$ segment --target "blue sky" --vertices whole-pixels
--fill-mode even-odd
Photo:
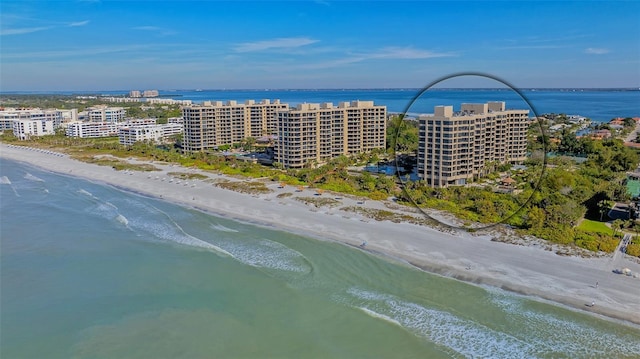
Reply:
[[[519,87],[640,87],[640,1],[551,2],[499,1],[448,2],[428,1],[284,1],[161,1],[93,0],[61,1],[1,0],[0,5],[0,91],[175,89],[322,88],[421,87],[447,74],[471,71],[488,73],[502,78]]]

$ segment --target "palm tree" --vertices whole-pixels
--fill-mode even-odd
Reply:
[[[598,205],[598,209],[600,213],[600,221],[603,221],[603,215],[609,211],[610,207],[609,201],[602,199],[604,200],[599,201],[597,205]]]
[[[622,220],[618,219],[617,219],[612,222],[611,227],[613,231],[613,236],[615,237],[618,231],[621,231],[622,227],[624,222]]]

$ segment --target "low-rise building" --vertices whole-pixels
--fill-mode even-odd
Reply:
[[[66,136],[72,137],[89,138],[109,137],[118,135],[118,124],[113,122],[75,122],[69,124],[66,130]]]
[[[120,127],[118,131],[119,143],[123,145],[130,146],[138,142],[142,142],[146,141],[151,142],[157,142],[172,135],[178,134],[183,132],[183,126],[179,124],[166,124],[162,125],[144,125],[126,126]]]
[[[79,119],[92,122],[109,122],[116,123],[125,121],[126,112],[124,108],[120,107],[111,107],[104,105],[99,105],[92,107],[86,108],[84,112],[79,113]]]
[[[51,135],[55,134],[54,129],[54,124],[53,120],[47,119],[17,119],[12,122],[13,135],[17,137],[22,140],[28,139],[32,137],[38,136]]]
[[[141,98],[131,97],[101,97],[101,100],[116,103],[137,103],[141,102]]]
[[[157,119],[153,118],[135,119],[132,118],[121,124],[124,126],[132,126],[151,125],[156,125],[157,123]]]
[[[50,121],[53,125],[54,129],[59,127],[62,121],[63,112],[64,110],[49,109],[45,110],[37,108],[2,108],[0,111],[0,131],[14,130],[14,121],[19,120]]]
[[[167,98],[148,98],[147,100],[146,98],[146,103],[153,104],[160,104],[175,105],[188,106],[192,105],[192,100],[178,100]]]

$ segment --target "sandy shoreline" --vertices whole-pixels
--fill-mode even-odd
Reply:
[[[294,197],[313,197],[316,192],[306,189],[298,193],[294,187],[280,188],[277,182],[267,182],[271,193],[256,195],[240,193],[214,186],[211,182],[225,177],[207,172],[158,163],[152,163],[163,170],[152,172],[116,171],[109,167],[75,161],[66,156],[4,144],[0,144],[0,157],[28,163],[47,170],[103,183],[229,218],[283,230],[319,239],[333,240],[356,247],[366,241],[366,250],[402,260],[427,271],[473,283],[492,286],[558,303],[579,310],[640,325],[640,279],[612,273],[614,269],[626,267],[640,274],[640,264],[621,255],[591,258],[561,256],[535,245],[523,246],[491,241],[491,236],[471,235],[467,233],[445,233],[423,226],[413,224],[374,220],[340,208],[352,206],[390,210],[383,202],[367,200],[364,204],[349,197],[340,197],[338,205],[318,207],[298,201]],[[167,172],[187,172],[206,174],[209,180],[172,180]],[[293,193],[288,197],[277,197],[283,193]],[[591,302],[597,303],[594,307],[586,306]],[[330,193],[321,196],[335,198]]]

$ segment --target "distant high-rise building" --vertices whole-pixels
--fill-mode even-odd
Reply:
[[[278,138],[275,153],[275,161],[280,163],[287,168],[301,168],[308,164],[319,165],[341,155],[351,155],[369,151],[377,148],[384,149],[386,141],[386,106],[377,106],[371,101],[342,102],[336,107],[332,103],[314,104],[301,104],[294,108],[277,113]]]
[[[129,92],[129,97],[136,98],[142,97],[141,96],[141,92],[138,90],[133,90]]]
[[[277,100],[264,100],[260,102],[250,100],[243,103],[238,103],[234,101],[223,102],[219,101],[206,101],[201,105],[183,106],[184,136],[184,149],[191,152],[217,148],[218,146],[229,145],[243,141],[246,137],[257,137],[275,132],[276,124],[276,112],[288,108],[288,104],[281,103]]]
[[[147,98],[152,97],[158,97],[159,95],[159,94],[158,90],[144,90],[142,96],[143,97]]]
[[[436,106],[433,115],[419,116],[420,129],[419,133],[418,176],[434,187],[443,187],[451,185],[465,185],[467,181],[487,174],[487,164],[520,163],[526,159],[527,143],[527,131],[530,123],[528,110],[505,110],[505,102],[491,102],[484,104],[462,104],[459,112],[454,112],[452,106]]]

